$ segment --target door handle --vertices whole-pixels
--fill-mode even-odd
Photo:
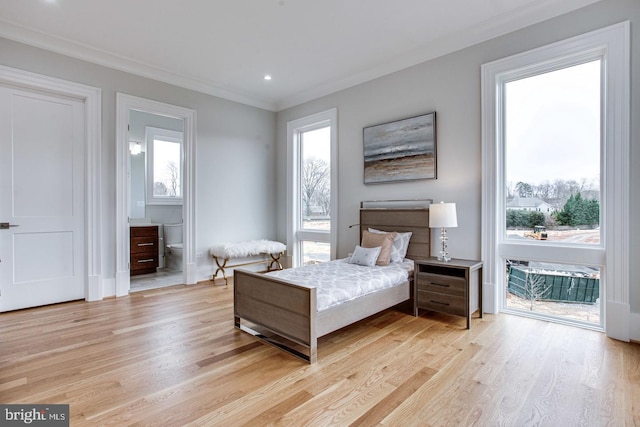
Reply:
[[[8,222],[0,222],[0,229],[8,229],[12,227],[17,227],[20,225],[15,224],[11,224]]]

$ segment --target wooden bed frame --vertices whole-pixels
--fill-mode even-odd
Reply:
[[[235,327],[251,334],[267,343],[282,349],[310,363],[317,362],[317,338],[410,299],[411,292],[410,279],[401,285],[361,297],[318,312],[316,301],[316,287],[298,284],[259,273],[239,269],[234,272],[234,319]],[[360,234],[369,227],[384,231],[413,232],[406,258],[415,259],[430,257],[430,230],[428,226],[428,208],[376,208],[360,210]],[[241,319],[250,322],[252,326],[241,324]]]

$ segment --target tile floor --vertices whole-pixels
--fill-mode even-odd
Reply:
[[[178,271],[163,269],[156,273],[139,275],[131,277],[130,286],[130,291],[133,292],[170,286],[181,284],[183,283],[183,275],[182,271]]]

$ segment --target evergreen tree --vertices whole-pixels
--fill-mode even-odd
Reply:
[[[555,214],[556,221],[560,225],[579,226],[599,224],[599,202],[596,200],[587,200],[582,198],[582,194],[578,193],[572,194],[564,205],[563,209]]]
[[[545,217],[544,213],[536,211],[531,211],[533,212],[529,212],[528,219],[528,225],[527,223],[528,228],[533,228],[536,226],[545,226]]]

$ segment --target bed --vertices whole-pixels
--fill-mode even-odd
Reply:
[[[286,351],[310,363],[317,362],[317,339],[323,336],[381,311],[409,300],[411,296],[412,271],[408,274],[407,279],[398,285],[383,289],[318,311],[318,291],[317,287],[263,274],[239,269],[234,272],[234,326],[268,343]],[[428,208],[406,208],[364,208],[360,210],[360,235],[370,228],[387,232],[412,233],[405,258],[414,259],[430,257],[430,231],[428,227]]]

